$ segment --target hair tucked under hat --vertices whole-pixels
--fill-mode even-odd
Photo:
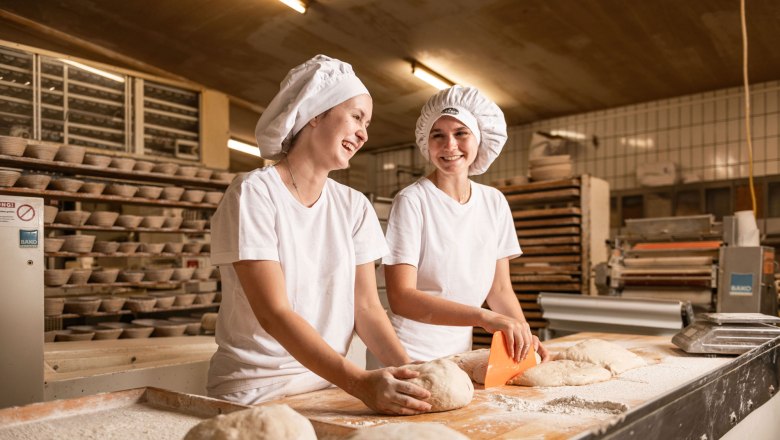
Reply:
[[[292,69],[280,84],[280,90],[262,114],[256,126],[255,136],[263,158],[277,161],[289,149],[292,138],[313,118],[331,108],[361,94],[370,94],[355,74],[350,64],[322,55],[317,56]]]
[[[489,167],[501,151],[507,139],[507,128],[503,113],[499,107],[475,88],[456,85],[446,89],[442,90],[431,97],[421,110],[421,114],[417,121],[415,133],[417,144],[423,156],[428,160],[428,140],[431,129],[435,122],[443,116],[450,116],[456,118],[467,126],[477,138],[479,145],[476,159],[469,168],[469,175],[476,175],[483,174]]]

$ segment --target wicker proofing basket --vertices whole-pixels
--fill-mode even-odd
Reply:
[[[122,197],[127,197],[129,198],[134,196],[138,190],[138,187],[133,185],[117,184],[108,184],[104,191],[105,194],[121,196]]]
[[[0,169],[0,187],[12,187],[21,176],[21,172],[14,170],[4,169]]]
[[[73,145],[62,145],[59,149],[55,157],[55,160],[69,163],[78,164],[82,164],[85,156],[86,150],[84,147]]]
[[[84,182],[80,189],[80,192],[94,195],[98,195],[102,194],[106,186],[106,184],[102,182]]]
[[[84,158],[83,164],[93,166],[99,168],[107,168],[111,161],[111,157],[103,155],[87,153]]]
[[[44,284],[47,286],[54,286],[52,287],[60,286],[66,284],[72,273],[72,269],[45,269],[44,272]]]
[[[91,213],[91,214],[86,224],[91,225],[102,227],[112,227],[116,221],[119,216],[119,212],[109,211],[95,211]]]
[[[163,224],[163,228],[168,229],[178,229],[181,225],[183,221],[183,217],[166,217],[164,222]]]
[[[86,269],[73,269],[73,271],[68,282],[69,284],[80,285],[87,284],[92,272],[91,268]]]
[[[58,252],[62,247],[64,243],[64,239],[51,237],[44,237],[44,252]]]
[[[196,294],[194,293],[187,293],[183,294],[176,294],[175,299],[174,306],[191,306],[194,301]]]
[[[118,250],[120,243],[113,241],[96,241],[93,246],[92,252],[107,254],[114,254]]]
[[[44,223],[49,224],[53,223],[55,221],[57,213],[58,213],[59,209],[58,207],[49,205],[45,205],[44,208]]]
[[[122,309],[126,301],[126,298],[117,296],[113,297],[105,297],[101,299],[100,309],[105,312],[116,312]]]
[[[159,198],[163,190],[163,187],[157,186],[143,185],[145,186],[140,186],[138,191],[136,194],[137,197],[151,199],[155,200]]]
[[[141,244],[139,252],[153,254],[158,254],[162,252],[165,246],[165,243],[147,243],[145,242]]]
[[[133,168],[134,171],[143,172],[150,172],[154,167],[154,162],[137,160]]]
[[[49,185],[52,189],[61,191],[72,192],[78,192],[84,183],[82,180],[69,178],[58,178],[52,180]]]
[[[192,178],[190,177],[195,177],[199,169],[199,167],[191,166],[180,166],[177,170],[176,175],[179,176]]]
[[[161,194],[161,198],[166,200],[175,201],[180,200],[185,190],[185,189],[180,187],[168,186],[163,189]]]
[[[175,268],[171,279],[177,281],[189,281],[192,277],[194,273],[195,268],[192,267],[188,268]]]
[[[217,204],[220,202],[224,195],[224,193],[220,191],[210,191],[205,194],[203,201],[206,203],[213,204]]]
[[[16,187],[20,187],[33,189],[38,190],[43,190],[47,187],[51,180],[51,176],[42,174],[27,174],[19,177],[15,184]]]
[[[62,315],[64,308],[65,300],[62,298],[44,298],[44,316],[57,316]]]
[[[194,272],[194,277],[199,280],[207,280],[210,278],[213,271],[213,267],[209,266],[210,267],[201,267],[197,268]]]
[[[32,158],[50,161],[53,160],[60,146],[56,144],[28,144],[24,152],[24,156]]]
[[[136,160],[131,158],[127,158],[113,157],[108,167],[124,171],[131,171],[136,163]]]
[[[199,168],[196,174],[197,179],[198,178],[205,179],[209,179],[212,175],[213,174],[213,170],[206,168]]]
[[[184,220],[182,224],[182,227],[186,229],[203,230],[204,230],[205,226],[207,222],[206,220]]]
[[[140,283],[144,278],[146,274],[142,271],[124,270],[120,272],[119,279],[124,282],[135,283]]]
[[[82,226],[90,216],[90,212],[86,211],[59,211],[55,217],[55,223],[60,223],[69,225],[74,226]]]
[[[151,216],[145,216],[141,223],[141,227],[151,228],[156,229],[161,228],[165,220],[165,216],[149,215]]]
[[[23,138],[6,136],[0,136],[0,154],[19,157],[23,155],[27,146],[27,139]]]
[[[61,250],[67,252],[86,253],[90,252],[93,246],[95,240],[95,236],[91,235],[68,235],[62,237],[65,241]]]
[[[118,276],[119,272],[119,268],[105,268],[101,270],[93,270],[89,280],[92,283],[110,284],[115,282]]]
[[[167,242],[164,247],[163,252],[168,253],[172,253],[176,254],[181,253],[183,249],[184,243],[180,242]]]
[[[77,298],[72,298],[66,299],[64,310],[66,313],[89,314],[95,313],[98,309],[101,302],[101,298],[87,297],[79,297]]]
[[[182,201],[190,202],[195,203],[201,203],[203,200],[205,195],[205,191],[201,190],[196,190],[192,189],[190,190],[186,190],[183,194],[181,198]]]
[[[203,247],[203,243],[201,242],[189,242],[184,244],[183,248],[183,252],[188,253],[196,254],[200,253]]]
[[[207,292],[205,293],[197,293],[194,302],[194,304],[212,304],[216,295],[216,292]]]
[[[149,281],[156,282],[165,282],[170,281],[173,274],[173,268],[166,268],[162,269],[149,269],[145,270],[145,279]]]
[[[115,224],[117,226],[130,229],[137,228],[143,220],[144,218],[143,216],[135,215],[123,214],[125,215],[119,215]]]
[[[137,242],[120,242],[118,250],[119,253],[126,254],[135,254],[138,249],[141,243]]]
[[[152,311],[156,303],[156,298],[150,297],[132,297],[127,299],[123,307],[134,312],[145,312]]]
[[[157,173],[164,174],[170,176],[175,174],[179,167],[179,165],[174,163],[159,163],[154,165],[152,172]]]

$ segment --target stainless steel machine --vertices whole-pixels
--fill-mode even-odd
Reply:
[[[596,283],[600,293],[620,297],[689,301],[697,312],[725,312],[760,313],[777,316],[777,298],[772,285],[775,270],[774,249],[762,246],[748,247],[736,247],[736,229],[733,217],[725,217],[722,223],[715,222],[712,215],[628,220],[623,233],[615,239],[609,261],[596,268]]]

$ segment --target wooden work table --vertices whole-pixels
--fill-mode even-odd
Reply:
[[[695,417],[711,417],[721,402],[724,410],[733,412],[728,399],[721,398],[718,402],[699,402],[695,405],[684,404],[686,398],[703,399],[699,394],[720,387],[719,382],[730,377],[734,366],[745,363],[745,358],[769,344],[740,357],[709,357],[688,355],[671,344],[670,337],[582,333],[545,342],[546,346],[554,352],[588,338],[598,338],[612,341],[638,354],[648,362],[648,366],[626,372],[606,382],[576,387],[533,388],[512,386],[476,390],[473,401],[466,407],[453,411],[402,417],[384,416],[373,413],[359,400],[336,388],[281,399],[273,402],[287,404],[311,420],[320,437],[339,438],[358,428],[396,422],[440,422],[474,439],[536,439],[591,438],[615,436],[619,438],[700,438],[702,434],[718,437],[734,425],[718,426],[716,419],[702,425]],[[767,375],[766,380],[777,382],[777,339],[771,351],[774,357],[774,375]],[[765,380],[752,380],[756,393],[766,393]],[[641,434],[625,428],[629,421],[649,430]],[[736,409],[740,421],[751,411]],[[759,405],[769,399],[756,396],[753,401]],[[687,410],[683,413],[676,408],[680,405]],[[751,361],[749,365],[758,365],[764,363]],[[730,388],[725,388],[725,394],[731,393]]]

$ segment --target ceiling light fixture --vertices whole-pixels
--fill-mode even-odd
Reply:
[[[440,90],[453,86],[455,83],[447,79],[441,75],[422,65],[412,60],[412,74],[434,87]]]
[[[307,3],[302,0],[278,0],[283,3],[289,7],[302,14],[306,13],[307,7]]]
[[[233,139],[229,139],[227,144],[229,148],[240,152],[258,157],[261,157],[260,151],[258,147]]]
[[[125,82],[125,77],[111,73],[89,66],[73,61],[65,59],[58,59],[64,63],[95,74],[118,82],[123,83]]]

